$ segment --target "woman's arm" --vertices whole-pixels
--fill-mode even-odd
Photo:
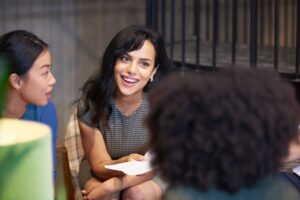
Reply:
[[[102,198],[109,197],[117,192],[118,192],[131,187],[147,181],[154,177],[154,172],[150,172],[143,175],[136,176],[132,176],[126,175],[122,177],[115,177],[108,179],[105,181],[100,183],[95,179],[90,179],[88,185],[83,192],[84,198],[85,199],[97,199]]]
[[[284,162],[290,162],[300,159],[300,132],[298,132],[298,136],[290,143],[289,148],[289,152],[287,158],[285,158]]]
[[[142,175],[133,176],[129,175],[126,175],[122,177],[120,177],[121,183],[122,185],[120,190],[124,190],[125,189],[136,185],[144,182],[151,179],[155,176],[155,172],[153,170]]]
[[[90,127],[88,126],[84,123],[79,120],[78,121],[79,126],[83,147],[83,148],[93,172],[101,179],[105,180],[114,177],[124,176],[124,173],[122,172],[117,171],[108,169],[104,167],[105,165],[126,162],[130,160],[143,160],[143,156],[138,154],[131,154],[128,156],[123,157],[117,160],[112,160],[108,152],[107,151],[105,143],[101,133],[99,129]]]

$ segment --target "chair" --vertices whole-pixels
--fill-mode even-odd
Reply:
[[[75,110],[71,115],[71,116],[68,123],[67,128],[65,135],[65,142],[64,142],[67,152],[68,156],[69,166],[72,178],[72,181],[74,189],[74,195],[76,200],[81,200],[82,198],[81,190],[78,178],[80,165],[81,162],[84,158],[84,151],[82,145],[80,133],[78,124],[77,115],[77,110]]]
[[[57,145],[56,150],[56,157],[57,163],[56,170],[57,168],[56,187],[56,197],[60,199],[61,195],[65,196],[61,198],[70,200],[74,200],[74,188],[72,183],[71,172],[69,166],[68,156],[67,151],[65,146],[61,145]]]

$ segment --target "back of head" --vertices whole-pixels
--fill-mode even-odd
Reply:
[[[12,65],[12,73],[16,73],[18,75],[25,75],[29,70],[37,58],[48,46],[48,45],[32,33],[22,30],[17,30],[15,31],[9,32],[5,34],[0,37],[0,54],[6,57]]]
[[[282,160],[287,155],[289,143],[296,137],[299,109],[295,98],[293,89],[273,72],[248,69],[227,69],[219,72],[205,75],[182,73],[174,74],[163,80],[150,94],[151,111],[146,121],[152,134],[152,142],[154,153],[153,164],[159,167],[164,178],[172,184],[179,184],[192,185],[202,190],[214,187],[229,192],[234,192],[245,186],[250,186],[265,177],[278,171]]]

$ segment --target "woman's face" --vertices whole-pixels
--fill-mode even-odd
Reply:
[[[127,96],[139,94],[143,93],[143,89],[151,78],[153,78],[154,74],[156,73],[156,69],[154,65],[155,63],[155,55],[156,57],[155,49],[153,45],[150,41],[146,40],[140,49],[132,51],[120,57],[116,62],[114,72],[115,79],[116,81],[117,95]]]
[[[51,71],[51,55],[49,51],[50,50],[44,50],[37,58],[25,77],[21,79],[21,86],[19,90],[21,98],[26,102],[29,103],[36,105],[46,105],[51,97],[51,92],[52,94],[53,87],[56,82],[56,80],[53,75]]]

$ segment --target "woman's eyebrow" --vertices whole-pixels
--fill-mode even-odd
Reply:
[[[140,58],[141,61],[147,61],[152,62],[152,60],[148,58]]]
[[[123,56],[133,57],[129,54],[129,53],[125,53]]]
[[[44,65],[43,65],[39,68],[41,69],[46,68],[50,68],[50,65],[48,64]]]

